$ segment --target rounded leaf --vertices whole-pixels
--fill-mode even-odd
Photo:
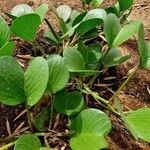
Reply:
[[[28,5],[26,4],[20,4],[16,6],[11,10],[11,15],[18,17],[24,15],[28,14],[33,12],[32,8]]]
[[[24,15],[17,18],[13,23],[11,27],[11,31],[17,36],[25,40],[30,41],[34,41],[36,37],[36,33],[39,26],[41,22],[41,19],[39,15],[35,14],[26,14],[28,15]]]
[[[84,59],[82,55],[76,48],[72,47],[69,47],[65,49],[63,54],[65,61],[66,64],[69,70],[69,71],[74,70],[84,70],[85,68],[85,64]]]
[[[47,60],[49,67],[49,78],[47,88],[47,90],[53,93],[55,93],[60,90],[63,89],[66,85],[69,79],[69,72],[68,68],[67,68],[65,63],[63,57],[62,57],[59,55],[53,55]]]
[[[92,2],[95,8],[101,7],[99,6],[102,4],[103,0],[92,0]]]
[[[10,56],[2,56],[4,57],[0,57],[0,102],[1,102],[8,105],[16,105],[21,103],[25,101],[26,99],[24,92],[24,73],[21,67],[15,58],[14,58]]]
[[[49,119],[50,113],[50,108],[48,107],[44,107],[46,108],[43,108],[39,114],[35,117],[34,122],[35,127],[37,130],[43,132],[41,131],[46,131],[46,124]]]
[[[71,138],[70,142],[69,142],[72,149],[75,150],[97,150],[101,149],[106,148],[108,147],[108,143],[104,137],[99,135],[93,134],[95,135],[91,134],[81,134],[76,136],[72,138]]]
[[[72,130],[73,130],[78,134],[91,134],[102,135],[100,136],[104,135],[104,136],[108,134],[111,130],[111,123],[109,119],[105,113],[101,111],[96,109],[91,108],[89,109],[83,110],[76,118],[72,123],[72,127],[71,125]]]
[[[124,11],[132,7],[134,0],[126,0],[126,2],[123,0],[118,0],[119,2],[119,6],[121,11]]]
[[[48,78],[49,74],[47,61],[43,58],[42,57],[38,57],[34,59],[33,59],[30,64],[26,72],[25,73],[25,83],[24,87],[27,98],[27,101],[30,106],[32,106],[36,104],[40,99],[45,91],[45,90],[47,86]]]
[[[10,36],[10,30],[8,25],[6,21],[0,16],[0,47],[1,47],[9,40]]]
[[[40,150],[41,146],[41,145],[40,141],[36,135],[30,134],[25,134],[27,135],[22,135],[17,141],[15,145],[14,150]]]
[[[55,97],[54,104],[54,108],[59,112],[69,116],[74,115],[81,111],[82,107],[83,109],[84,102],[83,98],[80,92],[77,91],[71,92],[70,93],[65,91],[60,91],[62,92],[57,93]]]
[[[150,118],[149,120],[150,116],[150,108],[143,108],[132,112],[126,116],[126,118],[129,124],[134,131],[137,135],[140,138],[148,142],[150,142]]]
[[[76,134],[75,136],[71,137],[70,142],[71,148],[75,150],[84,150],[88,149],[92,150],[96,150],[108,147],[108,144],[104,137],[111,131],[111,123],[109,119],[105,113],[99,110],[90,108],[90,109],[83,110],[78,116],[71,121],[71,125],[70,127]]]
[[[0,48],[0,56],[11,56],[12,55],[14,51],[16,46],[15,47],[15,42],[13,41],[8,41],[4,46]]]
[[[37,8],[36,9],[34,12],[40,16],[41,20],[42,21],[45,17],[45,16],[49,9],[48,4],[44,3],[42,4]]]
[[[71,14],[72,10],[68,5],[61,5],[56,9],[60,17],[63,18],[64,22],[66,22],[69,18]]]

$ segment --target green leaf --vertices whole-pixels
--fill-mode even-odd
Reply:
[[[93,28],[93,29],[87,32],[83,35],[82,36],[81,38],[86,40],[87,39],[94,38],[95,37],[96,38],[97,37],[99,33],[97,32],[99,32],[98,29],[99,28]]]
[[[50,39],[52,38],[50,37],[54,37],[51,39],[56,39],[56,41],[60,42],[60,38],[56,32],[55,31],[53,27],[49,21],[45,18],[45,21],[49,28],[51,32],[52,36],[49,35]]]
[[[88,5],[93,1],[91,0],[83,0],[84,3]]]
[[[132,7],[133,3],[133,0],[118,0],[119,2],[120,10],[123,11],[124,11]]]
[[[144,33],[144,27],[141,23],[141,25],[139,29],[138,40],[138,48],[139,46],[138,50],[139,48],[140,62],[140,66],[144,68],[150,68],[150,43],[146,43]]]
[[[102,24],[102,20],[97,18],[93,19],[91,19],[83,21],[79,24],[79,26],[74,30],[81,36],[82,36],[89,31],[96,27],[101,25]]]
[[[135,132],[136,132],[138,137],[150,143],[150,118],[149,120],[150,116],[150,108],[143,108],[139,109],[135,111],[132,112],[126,116],[126,118],[128,122],[134,131]]]
[[[36,104],[40,99],[44,93],[47,86],[48,78],[49,77],[48,66],[47,62],[44,58],[40,57],[36,57],[38,58],[33,59],[30,64],[26,72],[25,73],[25,83],[24,87],[27,98],[27,101],[30,106],[32,106]]]
[[[58,11],[59,17],[63,18],[64,22],[68,22],[67,21],[70,17],[72,11],[71,7],[70,7],[67,5],[61,5],[56,9],[57,13]]]
[[[103,9],[94,9],[90,11],[85,15],[85,16],[80,24],[76,29],[76,32],[80,35],[82,35],[96,27],[102,24],[104,20],[105,19],[107,14],[106,13]]]
[[[87,64],[87,68],[90,69],[96,69],[99,61],[100,61],[100,59],[102,56],[102,48],[100,44],[98,43],[93,44],[89,45],[89,50],[88,57],[87,61],[88,59]]]
[[[81,134],[79,135],[78,135],[74,137],[72,137],[70,141],[70,145],[73,150],[97,150],[101,149],[106,148],[108,147],[108,143],[104,137],[100,135],[92,134]]]
[[[24,92],[24,73],[21,67],[17,61],[16,60],[16,59],[10,56],[2,56],[4,57],[0,57],[0,102],[1,102],[8,105],[16,105],[21,103],[25,101],[26,99]]]
[[[42,4],[37,8],[35,8],[37,9],[33,12],[39,15],[41,19],[41,22],[45,17],[45,16],[49,9],[48,6],[48,4],[44,3]]]
[[[122,56],[120,51],[118,49],[114,48],[112,49],[110,49],[106,57],[104,58],[103,63],[104,65],[110,67],[118,65],[122,63],[130,58],[130,55]]]
[[[138,137],[136,133],[129,123],[128,122],[124,113],[121,106],[120,102],[115,98],[115,105],[118,110],[119,114],[120,112],[121,118],[125,124],[125,125],[128,129],[132,135],[137,141],[138,139]]]
[[[80,12],[76,11],[78,10],[73,10],[71,13],[69,21],[67,24],[68,28],[71,28],[75,19],[76,19],[76,17],[80,15]]]
[[[0,56],[11,56],[12,55],[14,51],[16,46],[15,47],[15,42],[14,41],[11,41],[7,42],[4,46],[0,48]]]
[[[61,28],[61,32],[64,34],[67,33],[68,30],[67,25],[61,17],[59,20],[60,28]]]
[[[21,136],[20,136],[15,145],[14,150],[40,150],[41,146],[41,143],[37,136],[32,134],[25,134]]]
[[[15,20],[17,17],[10,14],[11,13],[4,12],[6,16],[7,15],[10,19]]]
[[[111,128],[111,123],[109,119],[106,114],[99,110],[90,108],[83,111],[71,122],[71,129],[76,132],[77,135],[71,138],[70,143],[72,149],[78,150],[78,148],[81,149],[89,149],[89,146],[91,150],[95,150],[99,149],[106,148],[108,145],[105,139],[103,138],[110,132]],[[90,142],[91,144],[91,145],[87,143]]]
[[[102,4],[103,0],[92,0],[92,2],[95,8],[101,7],[99,6]]]
[[[111,47],[120,30],[121,30],[121,25],[119,20],[116,15],[109,13],[111,14],[108,14],[104,22],[104,32],[107,42],[109,46],[110,47]]]
[[[16,6],[11,10],[11,15],[18,17],[24,15],[28,14],[33,13],[33,11],[31,7],[29,5],[25,4],[20,4]]]
[[[42,147],[42,148],[39,149],[41,150],[51,150],[51,149],[46,147]]]
[[[78,49],[79,51],[82,55],[86,64],[88,57],[88,50],[89,50],[87,46],[83,43],[84,42],[80,40],[78,44]]]
[[[85,16],[86,16],[87,12],[82,12],[84,13],[79,14],[74,20],[72,24],[72,26],[74,26],[81,22]]]
[[[44,36],[46,40],[53,44],[57,46],[57,44],[58,46],[60,41],[57,40],[59,39],[56,39],[52,32],[44,32]]]
[[[77,91],[71,92],[70,93],[63,90],[63,91],[60,92],[56,94],[54,102],[54,108],[59,112],[69,116],[74,115],[80,112],[83,107],[84,103],[83,97],[82,97],[81,93]]]
[[[134,35],[138,33],[140,25],[141,24],[140,21],[134,21],[130,23],[129,24],[124,26],[120,31],[117,36],[112,45],[112,47],[116,47],[126,41]]]
[[[64,63],[64,58],[59,55],[53,55],[46,61],[48,61],[49,69],[49,79],[47,87],[47,90],[53,93],[56,93],[57,92],[65,87],[69,79],[69,71],[67,67],[66,66],[65,61]]]
[[[108,134],[110,132],[111,128],[111,123],[109,119],[105,113],[97,109],[89,108],[90,109],[86,109],[81,112],[76,118],[73,122],[73,128],[70,128],[76,132],[76,133],[81,134],[85,133],[90,134],[104,135],[104,136]]]
[[[63,54],[65,61],[66,64],[69,70],[69,71],[74,70],[84,70],[85,68],[85,64],[84,59],[82,55],[76,48],[72,47],[69,47],[64,50]]]
[[[7,44],[5,43],[9,40],[10,36],[10,30],[8,25],[6,21],[0,16],[0,47],[1,47],[5,44]]]
[[[46,129],[46,123],[48,122],[50,115],[50,108],[48,107],[44,107],[39,114],[35,117],[34,122],[35,128],[39,131],[44,132],[42,131],[46,131],[47,127]]]
[[[84,16],[83,21],[91,19],[97,19],[95,18],[100,19],[104,21],[107,15],[106,11],[102,9],[97,9],[99,8],[91,10],[85,15],[85,18]]]
[[[24,15],[17,18],[13,23],[11,27],[11,31],[17,36],[25,40],[30,41],[34,41],[36,37],[36,33],[39,26],[41,22],[40,16],[36,14],[26,14],[28,15]]]

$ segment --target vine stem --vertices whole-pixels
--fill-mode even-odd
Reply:
[[[110,105],[108,101],[101,97],[95,92],[94,92],[91,90],[89,88],[86,84],[83,84],[84,88],[88,94],[89,94],[97,101],[99,101],[102,105],[104,107],[110,111],[117,116],[120,116],[120,114]]]
[[[115,93],[109,100],[109,103],[113,102],[114,100],[123,88],[126,86],[133,76],[137,71],[139,67],[138,65],[137,67],[133,68],[133,71],[132,72],[128,77],[123,83],[120,87]]]
[[[26,101],[25,103],[27,112],[27,116],[29,127],[31,132],[33,132],[33,126],[31,117],[30,113],[29,106]]]
[[[1,147],[0,150],[6,150],[14,145],[15,145],[16,141],[9,143]]]
[[[54,99],[52,91],[50,95],[51,101],[51,111],[49,123],[49,129],[52,129],[53,116],[53,112],[54,114],[53,110],[54,112],[53,103],[53,97]]]

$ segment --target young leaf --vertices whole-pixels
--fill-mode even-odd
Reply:
[[[81,38],[84,40],[84,39],[88,39],[96,37],[95,38],[97,37],[99,33],[98,28],[93,28],[93,29],[87,32],[83,35],[82,36]]]
[[[138,48],[139,46],[138,50],[139,48],[140,62],[140,66],[144,68],[150,68],[150,43],[146,43],[144,33],[144,27],[141,23],[141,25],[139,29],[138,40]]]
[[[102,4],[103,0],[92,0],[92,2],[95,8],[101,7],[99,6]]]
[[[15,42],[13,41],[9,41],[11,42],[7,42],[4,46],[0,48],[0,56],[11,56],[13,54],[15,47]]]
[[[80,112],[83,107],[84,103],[83,97],[82,97],[81,93],[77,91],[71,92],[70,93],[63,90],[63,91],[60,92],[56,94],[54,102],[54,108],[59,112],[69,116],[74,115]]]
[[[123,11],[124,11],[132,7],[133,3],[133,0],[118,0],[119,2],[120,10]]]
[[[100,59],[102,56],[102,51],[101,53],[102,48],[100,44],[98,43],[93,44],[89,45],[89,51],[87,61],[87,68],[90,69],[96,69],[99,61],[100,61]]]
[[[0,16],[0,47],[1,47],[5,44],[7,44],[5,43],[9,40],[10,36],[10,30],[8,25],[6,21]]]
[[[116,15],[109,13],[111,14],[108,14],[104,22],[104,32],[107,42],[109,46],[110,47],[111,47],[120,30],[121,30],[121,25],[119,20]]]
[[[72,24],[72,26],[74,26],[81,22],[85,16],[86,16],[87,12],[82,12],[84,13],[79,14],[74,20]]]
[[[97,9],[99,8],[91,10],[85,15],[85,18],[84,16],[83,21],[91,19],[97,19],[95,18],[100,19],[104,21],[107,15],[106,11],[102,9]]]
[[[30,106],[32,106],[36,104],[40,99],[45,91],[45,90],[47,86],[48,78],[49,74],[47,61],[43,58],[42,57],[38,57],[31,61],[31,62],[26,72],[25,73],[25,83],[24,87],[27,98],[27,101]]]
[[[76,119],[71,122],[71,129],[76,132],[77,135],[71,138],[70,143],[71,148],[74,149],[79,149],[80,150],[85,149],[89,149],[89,146],[91,150],[95,150],[105,148],[109,145],[108,144],[104,138],[110,131],[111,129],[111,123],[109,119],[106,114],[99,110],[90,108],[92,109],[87,109],[83,111],[78,115]],[[84,142],[88,140],[91,143],[89,145],[88,142],[86,142],[87,144]],[[79,148],[79,146],[80,145],[81,148]],[[85,140],[86,138],[87,140]],[[93,145],[90,145],[91,144]]]
[[[65,61],[66,64],[69,70],[69,71],[74,70],[84,70],[85,68],[85,64],[84,59],[82,55],[76,48],[72,47],[69,47],[64,50],[63,54]]]
[[[46,40],[53,44],[57,46],[57,44],[58,46],[60,41],[57,40],[59,39],[56,39],[52,32],[44,32],[44,36]]]
[[[49,21],[45,18],[46,19],[44,19],[49,28],[51,32],[50,34],[53,34],[51,35],[47,36],[51,39],[55,41],[56,40],[56,41],[60,42],[60,38],[56,32],[55,31],[53,27]],[[55,40],[54,40],[54,39],[55,39]]]
[[[63,58],[59,55],[53,55],[47,60],[49,67],[49,79],[47,87],[47,90],[52,93],[56,93],[57,92],[65,87],[69,79],[69,72],[68,68],[67,68]]]
[[[105,10],[101,9],[94,9],[90,11],[89,11],[85,16],[80,24],[76,29],[76,32],[80,35],[82,35],[96,27],[102,24],[104,20],[105,19],[107,14],[106,14]]]
[[[139,21],[134,21],[130,23],[129,24],[124,26],[120,31],[117,36],[112,45],[112,47],[116,47],[126,41],[130,38],[137,33],[138,33],[139,29],[139,28],[141,24]]]
[[[41,146],[41,143],[37,136],[32,134],[25,134],[21,136],[20,136],[15,145],[14,150],[40,150]]]
[[[68,5],[61,5],[56,9],[58,13],[60,18],[63,18],[64,22],[68,22],[67,21],[70,17],[72,10]]]
[[[81,22],[77,28],[74,30],[81,36],[82,36],[86,33],[94,28],[96,28],[96,27],[101,25],[103,22],[101,19],[96,18],[94,19],[89,19]]]
[[[67,25],[61,17],[59,20],[60,28],[61,28],[61,32],[64,34],[67,33],[68,30]]]
[[[41,132],[46,131],[46,122],[48,122],[50,115],[50,108],[48,107],[46,107],[42,109],[40,113],[36,116],[34,120],[34,124],[36,129]]]
[[[1,102],[8,105],[16,105],[21,103],[25,101],[26,99],[24,92],[24,73],[21,67],[17,61],[16,60],[16,59],[10,56],[2,56],[4,57],[0,57],[0,102]]]
[[[78,10],[73,10],[71,13],[69,22],[67,23],[67,27],[70,28],[73,26],[73,23],[76,18],[76,17],[80,15],[80,12],[76,11]]]
[[[24,15],[31,13],[33,13],[33,11],[31,7],[29,5],[25,4],[20,4],[16,6],[11,10],[11,15],[18,17]]]
[[[29,41],[34,41],[36,37],[36,33],[39,26],[41,22],[40,16],[36,14],[26,14],[28,15],[24,15],[17,18],[13,23],[11,27],[11,31],[17,36],[18,36],[23,39]]]
[[[126,116],[126,118],[128,122],[134,131],[135,132],[136,132],[138,137],[150,143],[150,119],[149,121],[150,115],[150,108],[143,108],[139,109],[135,111],[132,112]]]
[[[35,8],[37,9],[33,12],[39,15],[41,19],[41,22],[45,17],[45,16],[49,9],[48,6],[48,4],[44,3],[42,4],[37,8]]]
[[[106,57],[104,58],[103,63],[104,65],[110,67],[118,65],[122,63],[130,58],[130,55],[122,56],[120,51],[118,49],[114,48],[112,49],[110,49]]]

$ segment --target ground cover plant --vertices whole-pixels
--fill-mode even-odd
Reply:
[[[136,140],[141,139],[150,143],[150,129],[149,124],[150,108],[143,108],[124,113],[118,99],[118,94],[134,76],[139,68],[150,68],[150,44],[145,42],[144,31],[144,27],[140,21],[128,21],[127,18],[132,9],[133,0],[129,0],[125,3],[121,0],[113,6],[105,9],[99,8],[102,1],[91,1],[83,1],[83,7],[85,11],[81,12],[72,9],[66,5],[62,5],[56,8],[53,5],[43,4],[34,10],[30,6],[23,4],[16,6],[9,12],[3,12],[12,19],[12,25],[9,27],[4,19],[0,18],[0,81],[0,102],[4,104],[12,106],[21,104],[26,106],[28,124],[30,129],[22,134],[16,134],[13,136],[0,139],[0,141],[6,141],[6,144],[0,148],[2,150],[12,147],[16,150],[43,150],[52,149],[47,139],[51,137],[51,131],[60,137],[67,137],[71,149],[76,150],[96,150],[108,147],[107,137],[112,129],[112,124],[108,114],[112,114],[120,118],[129,132]],[[92,88],[94,83],[97,78],[105,73],[108,69],[117,66],[131,58],[130,54],[123,57],[118,47],[127,40],[137,34],[138,47],[140,59],[140,63],[133,68],[127,78],[109,100],[102,97]],[[15,44],[11,40],[10,35],[18,37],[33,44],[34,48],[34,57],[30,62],[27,69],[22,68],[15,57],[10,56],[15,49]],[[49,31],[45,31],[43,35],[46,40],[55,47],[57,53],[53,54],[46,53],[39,44],[36,37],[37,31],[42,22],[45,22],[49,28]],[[47,106],[41,109],[41,111],[33,117],[31,109],[36,106],[44,94],[49,98],[49,102]],[[56,32],[50,21],[44,17],[48,10],[52,9],[58,20],[60,27],[60,31]],[[55,122],[57,114],[61,114],[62,119],[66,120],[66,131],[62,132],[55,131]],[[97,103],[101,109],[95,107],[91,108],[87,105],[86,98],[89,94]],[[92,3],[94,8],[89,10],[87,6]],[[41,51],[40,56],[37,55],[39,50]]]

